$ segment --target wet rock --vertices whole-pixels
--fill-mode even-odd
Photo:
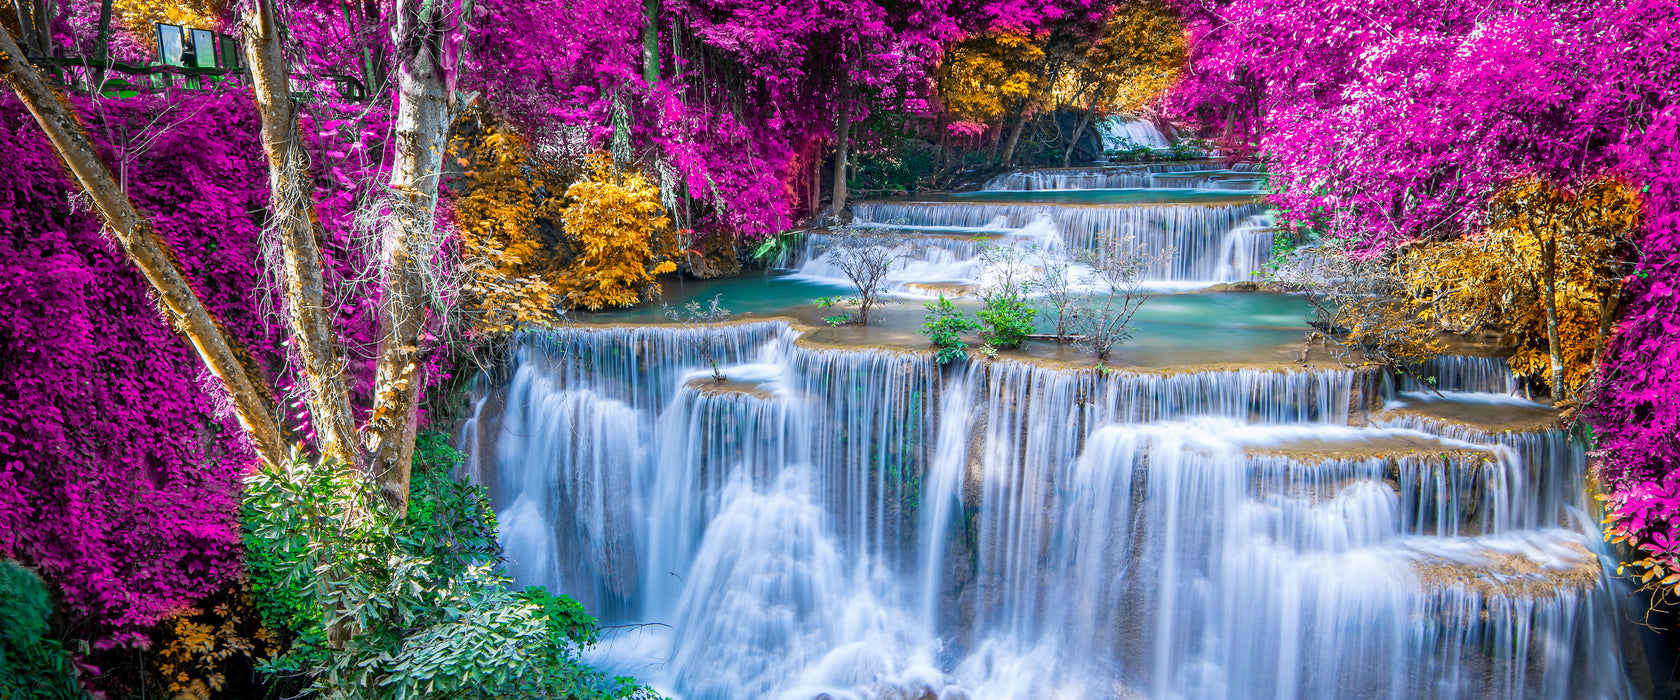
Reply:
[[[694,278],[707,279],[736,275],[742,271],[742,264],[737,251],[737,239],[731,231],[708,236],[694,244],[691,248],[680,256],[679,267],[686,274]]]

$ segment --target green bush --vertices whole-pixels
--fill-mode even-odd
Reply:
[[[988,345],[1002,349],[1019,347],[1028,336],[1036,332],[1034,320],[1038,311],[1022,298],[1012,297],[998,297],[987,300],[986,305],[976,313],[980,321],[986,325],[986,329],[981,331],[981,337]]]
[[[294,640],[288,652],[266,667],[270,672],[311,678],[310,690],[322,698],[574,698],[582,700],[652,696],[627,679],[610,679],[579,661],[579,652],[599,639],[595,624],[575,601],[536,589],[518,592],[501,572],[495,517],[483,488],[454,478],[450,472],[461,458],[442,434],[424,434],[417,442],[410,498],[404,518],[380,496],[377,486],[355,471],[335,464],[314,464],[296,457],[277,467],[264,466],[246,478],[242,517],[252,587],[265,622],[290,630]],[[329,627],[348,633],[337,649],[328,643]]]
[[[1031,264],[1034,256],[1038,254],[1036,247],[1020,247],[983,241],[979,245],[979,257],[987,273],[987,281],[977,293],[982,305],[976,315],[986,328],[980,332],[986,344],[982,351],[991,356],[996,349],[1016,348],[1023,343],[1027,336],[1036,332],[1033,322],[1038,311],[1028,301],[1028,295],[1043,285],[1042,272]]]
[[[939,349],[936,354],[936,360],[942,365],[955,360],[965,358],[967,345],[962,339],[962,334],[980,329],[980,324],[969,318],[941,294],[936,301],[925,302],[924,307],[928,310],[921,332]]]
[[[0,698],[52,700],[89,697],[81,685],[71,658],[58,641],[47,636],[52,604],[47,587],[36,573],[14,561],[4,560],[0,562]]]
[[[915,191],[927,185],[939,170],[940,154],[938,146],[916,138],[906,138],[882,147],[860,150],[857,154],[848,181],[848,187],[855,191],[898,190]]]
[[[813,301],[814,305],[825,310],[830,310],[838,307],[859,305],[858,299],[845,297],[822,297]],[[836,326],[847,325],[858,322],[858,317],[854,312],[842,311],[841,313],[830,316],[825,316],[820,319],[830,326]]]

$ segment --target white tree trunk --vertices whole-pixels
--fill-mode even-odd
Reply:
[[[395,129],[395,156],[389,182],[394,201],[383,231],[381,268],[382,294],[380,305],[381,335],[375,381],[375,404],[367,429],[367,445],[374,458],[371,469],[388,499],[399,505],[407,502],[416,427],[418,390],[424,381],[419,339],[427,318],[430,295],[424,267],[435,250],[434,217],[452,107],[446,75],[445,32],[465,30],[466,17],[449,17],[441,3],[404,0],[396,9],[396,26],[398,106]]]
[[[360,467],[363,461],[355,442],[355,423],[343,377],[344,363],[338,345],[336,325],[324,301],[323,263],[316,238],[313,183],[301,142],[279,26],[272,0],[256,0],[256,11],[246,18],[246,51],[262,123],[261,139],[270,162],[270,225],[283,250],[282,276],[293,346],[302,363],[313,426],[321,454]]]

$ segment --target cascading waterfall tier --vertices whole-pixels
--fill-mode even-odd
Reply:
[[[1464,392],[1514,394],[1519,388],[1519,382],[1504,358],[1456,355],[1443,355],[1425,360],[1413,371],[1401,377],[1401,389],[1405,391],[1426,391],[1430,390]]]
[[[1194,188],[1212,180],[1206,176],[1175,177],[1171,174],[1206,171],[1218,168],[1205,162],[1185,162],[1164,164],[1129,166],[1114,166],[1102,168],[1070,168],[1011,171],[997,176],[983,185],[982,189],[988,191],[1023,191],[1145,188]],[[1245,183],[1253,178],[1244,178]]]
[[[471,424],[502,521],[504,545],[516,580],[576,595],[609,625],[655,623],[610,634],[593,659],[681,698],[1521,698],[1633,698],[1623,665],[1619,600],[1583,509],[1582,452],[1557,431],[1495,435],[1412,418],[1353,428],[1383,389],[1374,373],[1343,370],[1231,371],[1159,374],[1054,369],[1003,360],[939,367],[925,353],[807,348],[781,323],[756,323],[713,334],[673,327],[562,330],[519,338],[507,381],[487,394]],[[715,382],[700,345],[708,343],[729,381]]]
[[[903,227],[922,233],[903,251],[892,277],[901,284],[936,282],[979,282],[980,274],[974,236],[1002,238],[1004,243],[1033,244],[1044,250],[1093,249],[1122,241],[1143,255],[1160,258],[1145,276],[1151,281],[1211,283],[1249,279],[1269,256],[1272,239],[1272,222],[1260,204],[1092,206],[1014,204],[928,203],[855,203],[854,221],[862,225]],[[826,236],[812,233],[798,262],[801,273],[818,278],[837,278],[839,274],[819,253]]]
[[[1206,279],[1213,271],[1209,264],[1196,264],[1215,251],[1221,235],[1253,215],[1263,213],[1264,206],[1256,204],[1095,206],[1024,204],[920,203],[857,203],[854,207],[854,219],[861,223],[933,228],[1022,228],[1034,220],[1049,219],[1067,245],[1079,248],[1091,248],[1108,235],[1134,236],[1151,251],[1170,246],[1184,263],[1175,266],[1182,279]]]
[[[1152,121],[1117,116],[1109,118],[1104,126],[1104,147],[1112,149],[1121,149],[1141,146],[1158,149],[1171,147],[1172,143],[1168,136],[1160,131]]]

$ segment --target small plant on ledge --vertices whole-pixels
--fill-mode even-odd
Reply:
[[[729,310],[721,306],[721,295],[714,295],[707,305],[703,305],[697,300],[690,300],[681,311],[664,306],[665,315],[678,323],[690,326],[698,326],[701,331],[693,342],[699,359],[711,367],[713,380],[719,382],[728,380],[721,372],[717,356],[723,341],[723,333],[722,324],[728,320],[730,314]]]
[[[893,265],[906,255],[902,249],[911,239],[904,231],[894,229],[858,226],[840,226],[827,233],[828,239],[818,247],[819,255],[825,256],[851,283],[856,296],[849,301],[858,309],[838,324],[832,317],[823,319],[833,325],[848,323],[868,324],[870,312],[880,305],[882,297],[888,290],[886,278]]]
[[[1038,270],[1029,263],[1033,249],[982,242],[979,255],[987,274],[987,281],[977,294],[983,306],[976,314],[986,328],[980,333],[988,348],[1009,349],[1018,347],[1036,331],[1034,321],[1038,310],[1028,302],[1028,295],[1039,286]]]
[[[841,297],[822,297],[812,301],[817,307],[827,310],[840,306],[858,306],[860,302],[857,298]],[[839,326],[860,322],[854,313],[844,312],[829,316],[825,316],[820,319],[830,326]]]
[[[1093,353],[1101,365],[1109,359],[1113,350],[1130,338],[1133,332],[1132,317],[1150,297],[1144,287],[1144,282],[1150,270],[1163,260],[1170,259],[1173,250],[1169,247],[1155,252],[1146,251],[1143,245],[1132,236],[1115,237],[1108,248],[1100,253],[1084,252],[1078,256],[1081,262],[1090,267],[1094,278],[1103,290],[1086,303],[1078,315],[1078,324],[1081,334],[1078,342]]]
[[[980,329],[980,324],[967,317],[965,313],[957,309],[942,293],[936,301],[925,302],[924,306],[928,311],[921,333],[929,338],[932,344],[937,347],[936,360],[941,365],[966,357],[966,344],[962,339],[962,334]]]

